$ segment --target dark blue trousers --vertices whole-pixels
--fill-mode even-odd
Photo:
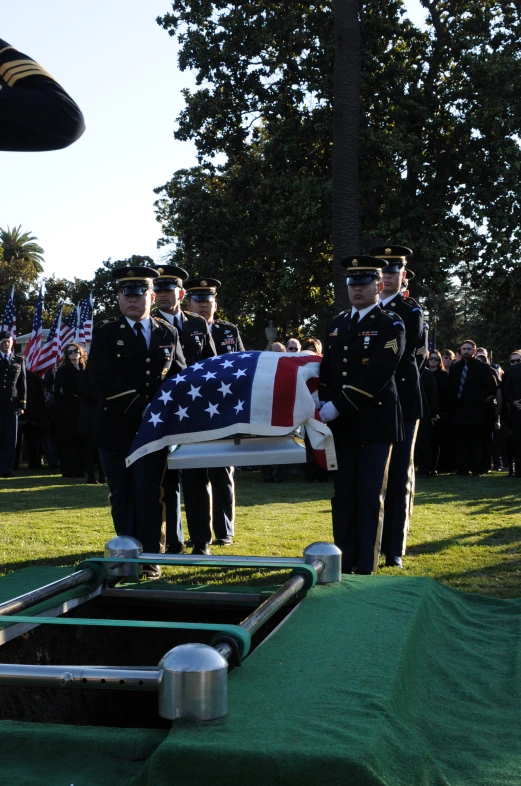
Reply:
[[[99,447],[99,454],[109,489],[109,499],[114,526],[118,535],[127,535],[134,536],[134,502],[132,490],[132,482],[130,473],[127,469],[125,464],[126,454]]]
[[[13,467],[17,438],[18,415],[13,413],[7,414],[0,414],[0,475],[9,475],[13,473]]]
[[[394,444],[390,463],[388,481],[384,507],[384,520],[382,540],[382,551],[389,557],[405,555],[406,538],[409,527],[414,491],[414,449],[418,425],[418,420],[404,421],[405,441]]]
[[[184,540],[181,513],[179,479],[179,472],[167,470],[168,449],[164,448],[138,459],[129,469],[132,479],[135,521],[134,536],[142,543],[144,552],[159,553],[163,545],[176,552]]]
[[[208,469],[208,477],[211,483],[212,503],[212,524],[214,533],[216,538],[233,537],[234,533],[235,507],[234,467],[215,467]]]
[[[332,502],[333,531],[335,545],[342,550],[342,572],[350,573],[356,568],[357,573],[369,573],[377,570],[383,517],[383,497],[385,493],[391,448],[391,444],[377,443],[363,446],[349,444],[346,434],[335,433],[335,446],[338,466],[338,470],[332,473],[335,493]]]
[[[212,538],[211,527],[211,488],[206,467],[198,469],[183,469],[181,473],[184,503],[188,529],[192,542],[199,545],[211,543]]]

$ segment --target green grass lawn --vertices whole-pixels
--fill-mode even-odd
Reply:
[[[521,593],[521,481],[507,478],[502,473],[493,473],[480,479],[445,476],[418,481],[414,512],[403,571],[394,571],[398,576],[426,575],[462,590],[500,597],[518,597]],[[107,499],[107,486],[91,486],[62,478],[45,469],[35,472],[21,469],[16,478],[0,481],[0,575],[30,565],[71,565],[102,552],[104,542],[114,535]],[[293,556],[301,554],[303,548],[314,540],[332,540],[330,506],[332,483],[307,484],[299,480],[278,484],[262,484],[259,472],[237,472],[236,477],[237,499],[236,539],[233,547],[224,549],[214,547],[213,553]],[[198,571],[195,576],[198,581],[221,581],[224,575],[222,571]],[[177,569],[177,580],[187,580],[187,569]],[[251,574],[237,570],[234,578],[243,581]],[[393,573],[392,569],[381,568],[382,573]]]

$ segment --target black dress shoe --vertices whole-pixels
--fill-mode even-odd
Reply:
[[[192,555],[212,555],[208,544],[205,543],[201,544],[193,543]]]
[[[402,560],[400,556],[389,556],[391,557],[386,557],[386,559],[385,563],[386,567],[390,567],[403,568],[403,565]]]
[[[229,536],[226,536],[222,537],[217,537],[214,539],[212,544],[215,545],[225,546],[229,546],[233,544],[233,538]]]
[[[161,578],[162,572],[161,566],[153,564],[143,565],[142,573],[145,578],[149,580],[156,580]]]
[[[168,554],[183,554],[186,550],[185,545],[186,544],[177,542],[173,544],[169,544],[166,550],[167,555]]]

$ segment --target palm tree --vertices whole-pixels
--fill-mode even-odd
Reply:
[[[360,59],[359,0],[334,0],[335,61],[334,68],[333,145],[332,167],[333,175],[333,206],[332,223],[334,266],[335,312],[349,307],[345,270],[338,264],[345,255],[360,253],[359,178],[360,81]]]
[[[24,260],[31,263],[39,274],[43,272],[44,252],[43,248],[36,242],[37,238],[33,236],[28,232],[21,232],[21,224],[17,227],[4,229],[0,228],[0,246],[3,250],[3,258],[6,263],[12,260]]]

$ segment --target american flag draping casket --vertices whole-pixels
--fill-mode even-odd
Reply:
[[[267,437],[291,434],[297,427],[303,426],[316,460],[325,468],[337,469],[332,433],[320,419],[317,411],[320,356],[295,353],[291,357],[280,353],[249,351],[217,356],[196,363],[164,382],[148,408],[132,445],[127,461],[127,466],[149,453],[174,445],[185,445],[216,440],[240,434]]]

